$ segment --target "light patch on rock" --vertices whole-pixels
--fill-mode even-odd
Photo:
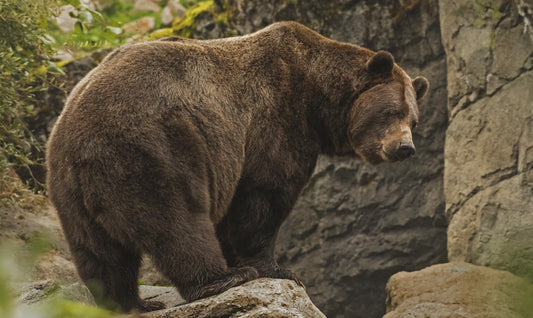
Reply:
[[[146,33],[151,30],[155,27],[155,18],[147,16],[131,22],[124,25],[123,28],[126,33],[135,33],[142,34]]]
[[[452,317],[457,318],[518,318],[533,317],[533,286],[522,279],[508,272],[495,270],[490,268],[463,263],[446,263],[432,266],[416,272],[401,272],[392,276],[387,285],[387,313],[383,318],[427,317],[436,318]]]
[[[133,9],[134,13],[136,11],[142,11],[159,12],[161,9],[159,5],[154,1],[150,0],[136,0]]]
[[[311,301],[303,288],[297,285],[294,281],[278,279],[258,279],[237,287],[230,289],[222,294],[203,299],[187,304],[150,313],[143,315],[144,317],[159,318],[182,318],[189,317],[193,318],[225,317],[229,318],[236,317],[257,318],[261,317],[278,318],[285,317],[326,318]]]

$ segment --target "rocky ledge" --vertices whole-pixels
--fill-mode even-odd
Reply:
[[[279,279],[259,279],[231,289],[221,294],[186,304],[174,287],[140,286],[141,298],[160,301],[167,305],[167,309],[143,314],[124,315],[120,317],[169,318],[177,317],[182,318],[192,317],[197,318],[213,318],[222,317],[226,318],[243,317],[251,318],[256,317],[295,317],[318,318],[325,317],[311,301],[303,288],[292,281]],[[23,287],[17,302],[22,306],[32,307],[41,304],[46,304],[58,298],[83,303],[87,305],[94,305],[94,301],[87,289],[83,284],[78,283],[67,286],[60,286],[51,281],[47,280]]]

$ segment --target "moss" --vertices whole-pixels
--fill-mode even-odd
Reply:
[[[75,60],[73,59],[68,59],[70,60],[59,61],[54,63],[57,65],[57,66],[62,68],[63,67],[67,64]]]
[[[156,30],[145,37],[144,40],[156,40],[161,38],[168,37],[174,35],[174,29],[170,28],[165,28],[157,30]]]
[[[486,48],[493,49],[495,44],[495,29],[497,24],[504,16],[498,5],[498,1],[492,0],[477,0],[464,4],[462,4],[454,10],[454,14],[466,17],[471,21],[471,25],[476,28],[491,28],[491,38],[489,42],[483,44]]]
[[[172,27],[174,34],[185,37],[190,37],[195,30],[196,24],[196,18],[201,14],[207,11],[212,8],[215,4],[213,0],[209,0],[207,1],[203,1],[198,3],[194,6],[189,9],[181,19],[175,21],[172,25]]]
[[[477,0],[468,3],[459,5],[454,11],[454,14],[464,16],[472,15],[474,19],[473,25],[476,27],[481,27],[485,26],[488,21],[493,24],[497,24],[503,16],[503,14],[498,6],[497,1],[493,0]]]

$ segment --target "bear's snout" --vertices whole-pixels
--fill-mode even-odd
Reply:
[[[399,160],[403,160],[415,154],[416,150],[414,145],[412,142],[406,141],[402,141],[398,143],[396,152],[396,156]]]

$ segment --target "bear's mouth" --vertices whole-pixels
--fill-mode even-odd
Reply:
[[[394,162],[401,161],[406,158],[400,158],[397,153],[391,153],[386,150],[385,147],[382,147],[381,152],[381,157],[382,157],[384,161],[390,162]]]
[[[385,161],[393,162],[398,161],[399,161],[399,158],[396,156],[392,154],[387,153],[386,151],[382,151],[382,156]]]

